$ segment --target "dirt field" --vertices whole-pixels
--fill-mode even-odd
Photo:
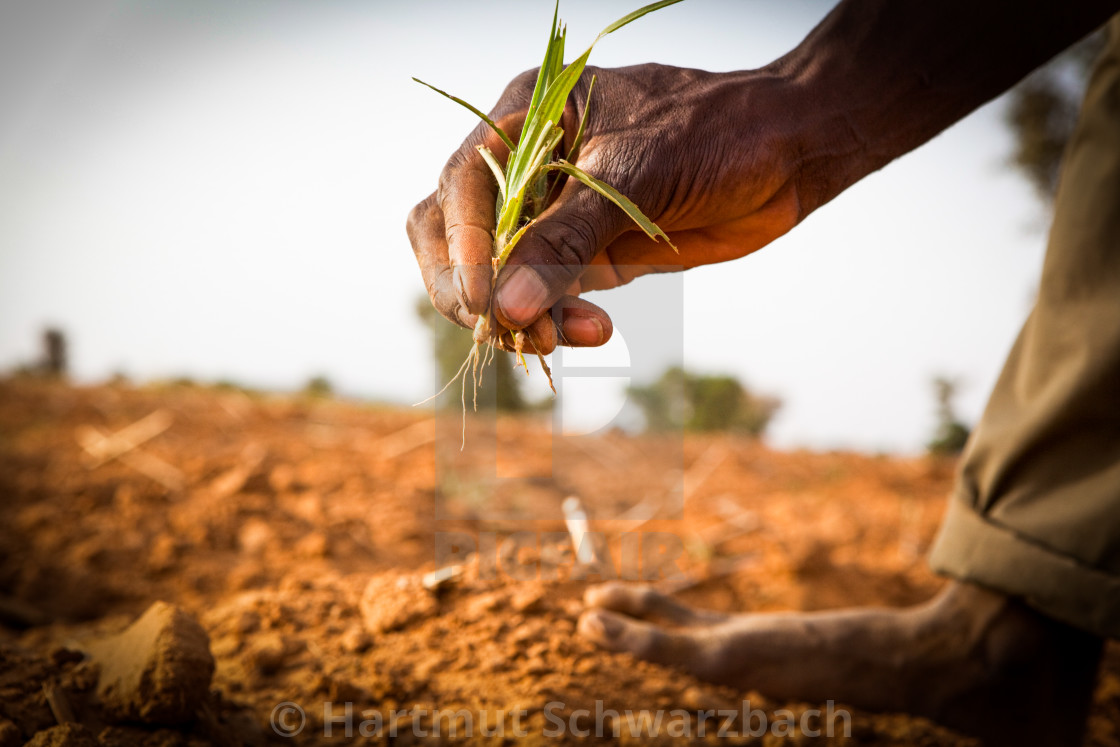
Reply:
[[[572,559],[547,542],[520,550],[516,564],[532,573],[490,572],[491,551],[481,552],[436,593],[423,587],[422,576],[436,569],[435,534],[456,531],[500,543],[519,530],[546,539],[566,529],[558,518],[516,522],[497,520],[478,496],[448,485],[435,464],[436,430],[425,413],[316,399],[257,395],[191,386],[76,388],[29,378],[0,383],[0,747],[23,744],[317,744],[445,742],[510,743],[518,725],[535,741],[568,742],[542,736],[580,709],[618,710],[621,734],[591,741],[634,744],[625,709],[681,709],[676,727],[698,734],[697,711],[756,708],[751,730],[767,719],[766,735],[719,738],[713,721],[703,741],[722,744],[805,743],[804,734],[784,735],[779,722],[825,704],[785,703],[702,683],[675,671],[598,650],[573,634],[587,580],[572,579]],[[940,517],[954,466],[946,461],[822,453],[779,453],[749,441],[722,436],[688,438],[683,452],[684,515],[646,522],[620,520],[665,476],[666,463],[655,440],[612,434],[600,438],[573,484],[536,480],[530,493],[500,497],[506,507],[528,499],[554,516],[563,497],[578,492],[616,560],[625,554],[623,532],[668,533],[682,540],[681,577],[665,581],[687,602],[723,610],[819,609],[857,604],[903,605],[926,599],[940,587],[922,561]],[[856,745],[950,745],[971,743],[924,720],[851,710],[851,734],[820,742]],[[1088,744],[1120,745],[1120,655],[1113,645],[1101,679]],[[514,467],[541,461],[542,424],[526,419],[500,422],[501,454]],[[466,717],[443,717],[460,708],[469,712],[475,737],[465,741]],[[126,452],[128,436],[145,442]],[[387,735],[395,711],[396,737]]]

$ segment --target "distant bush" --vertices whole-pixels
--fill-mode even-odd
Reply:
[[[327,398],[333,396],[334,392],[334,387],[326,376],[322,375],[318,375],[309,379],[303,388],[303,392],[306,396]]]
[[[932,381],[937,405],[937,414],[938,422],[933,436],[926,446],[932,454],[953,455],[962,452],[970,435],[970,429],[956,417],[953,401],[959,386],[958,382],[948,378],[939,376]]]
[[[1051,204],[1056,193],[1062,158],[1074,132],[1081,103],[1091,70],[1106,41],[1106,33],[1101,29],[1089,35],[1028,76],[1010,91],[1004,117],[1015,135],[1014,151],[1011,162],[1034,186],[1041,197]]]
[[[63,331],[54,327],[43,330],[41,341],[41,353],[38,360],[21,364],[15,367],[12,374],[22,377],[37,377],[57,379],[65,378],[68,371],[68,348],[67,339]]]
[[[670,367],[653,385],[628,388],[628,393],[643,411],[648,429],[653,430],[685,429],[695,431],[727,431],[745,433],[755,437],[762,436],[781,403],[776,397],[753,394],[734,377],[726,375],[702,375],[690,373],[679,367]]]
[[[220,390],[235,391],[240,391],[245,389],[246,387],[234,380],[226,378],[215,380],[211,385],[212,388]]]

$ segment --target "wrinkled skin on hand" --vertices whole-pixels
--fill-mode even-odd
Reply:
[[[802,151],[796,136],[801,121],[783,102],[788,85],[779,75],[765,71],[715,73],[650,64],[614,69],[588,68],[571,96],[561,125],[566,132],[561,154],[567,154],[580,122],[592,73],[597,76],[588,123],[576,164],[629,197],[671,237],[680,255],[663,241],[653,242],[621,210],[574,179],[566,179],[554,193],[553,202],[516,247],[492,290],[491,246],[497,185],[475,146],[485,143],[503,163],[509,152],[490,129],[481,123],[448,161],[440,177],[438,190],[411,210],[406,226],[433,305],[448,319],[473,329],[479,314],[491,308],[499,324],[508,329],[526,329],[539,352],[549,353],[557,342],[591,347],[608,341],[612,328],[608,314],[578,296],[584,291],[614,288],[647,273],[678,270],[737,258],[757,250],[793,227],[807,213],[797,191]],[[512,81],[490,115],[514,139],[519,134],[537,73],[530,71]]]

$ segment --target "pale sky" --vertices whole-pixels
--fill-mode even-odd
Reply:
[[[164,0],[158,3],[43,0],[0,8],[0,370],[34,358],[43,326],[58,325],[69,335],[75,378],[92,383],[120,371],[140,380],[185,375],[204,380],[231,379],[262,388],[295,389],[320,372],[347,394],[411,404],[435,391],[429,340],[412,309],[423,288],[403,227],[409,208],[433,189],[442,163],[474,124],[471,114],[409,80],[415,75],[487,109],[514,74],[539,63],[552,11],[550,2],[397,2]],[[918,151],[864,180],[779,241],[745,260],[683,274],[683,363],[697,372],[727,372],[786,402],[770,432],[773,445],[894,451],[919,450],[934,428],[931,378],[939,373],[961,378],[960,415],[974,423],[1031,301],[1041,265],[1047,216],[1025,181],[1007,167],[1012,141],[998,99]],[[758,66],[791,49],[831,7],[828,2],[689,0],[637,21],[601,42],[590,61],[601,66],[658,62],[720,71]],[[603,26],[638,6],[640,0],[563,0],[570,49],[583,48]],[[625,298],[606,292],[589,297],[609,310]]]

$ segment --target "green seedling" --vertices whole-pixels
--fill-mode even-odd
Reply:
[[[613,187],[594,177],[575,165],[587,123],[595,77],[591,78],[583,114],[571,146],[565,156],[557,153],[565,134],[559,123],[570,94],[583,72],[592,49],[600,39],[648,13],[681,1],[662,0],[643,7],[608,25],[582,54],[566,66],[563,62],[567,29],[559,21],[557,3],[543,62],[540,68],[522,130],[516,143],[502,128],[476,107],[423,81],[415,80],[470,110],[493,130],[510,151],[504,165],[485,144],[477,148],[492,172],[498,187],[495,227],[491,254],[492,268],[491,287],[514,249],[549,203],[551,176],[553,187],[560,176],[572,177],[617,205],[653,240],[662,238],[673,247],[667,235],[630,200]],[[493,356],[500,334],[509,335],[507,344],[514,350],[518,363],[528,371],[523,352],[527,336],[525,331],[499,332],[492,323],[490,312],[481,314],[474,331],[474,346],[457,374],[436,396],[443,393],[456,379],[462,379],[462,398],[465,418],[467,371],[474,383],[475,406],[477,410],[477,390],[482,372]],[[551,386],[551,373],[539,350],[537,355]],[[481,349],[481,343],[487,343],[486,351]]]

